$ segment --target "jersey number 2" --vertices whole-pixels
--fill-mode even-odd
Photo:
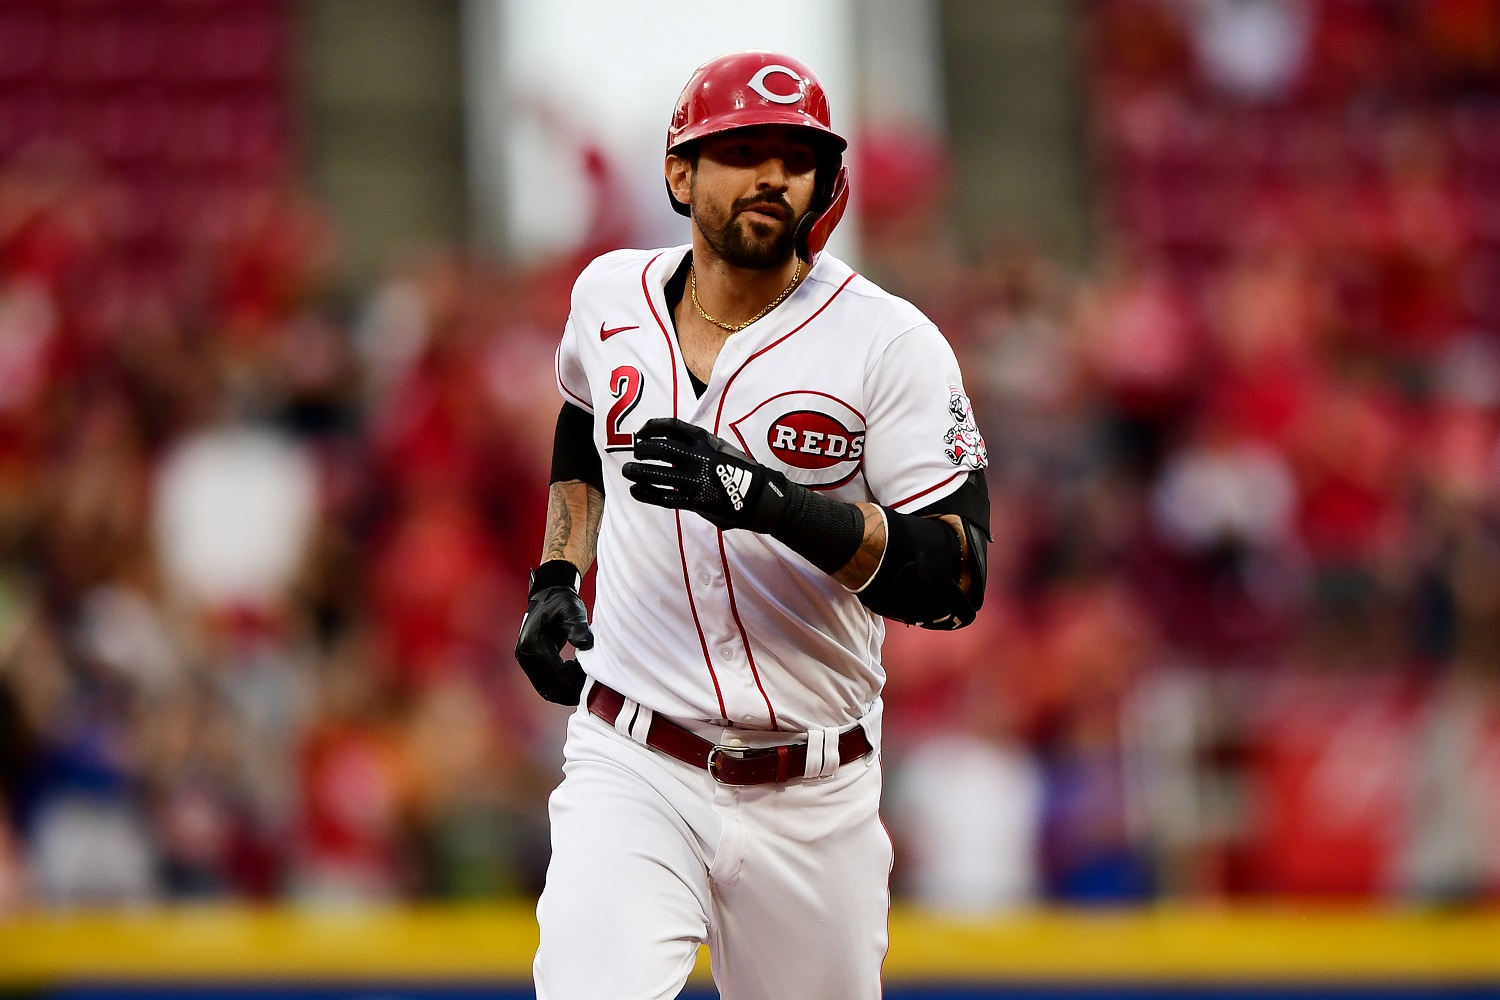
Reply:
[[[606,423],[606,448],[610,450],[633,447],[633,437],[620,429],[621,422],[633,411],[640,399],[642,388],[642,376],[639,370],[632,366],[620,366],[611,372],[609,385],[611,394],[615,399],[607,414]]]

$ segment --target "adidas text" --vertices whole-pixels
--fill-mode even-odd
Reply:
[[[726,490],[729,499],[735,511],[743,510],[744,502],[744,496],[748,491],[752,478],[751,471],[744,469],[738,469],[726,464],[719,464],[716,470],[719,477]]]

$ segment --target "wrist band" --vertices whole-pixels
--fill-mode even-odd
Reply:
[[[569,561],[561,559],[554,559],[543,563],[531,572],[529,584],[529,595],[533,595],[542,589],[558,586],[565,586],[576,592],[580,589],[582,573],[576,566]]]
[[[787,496],[787,502],[779,523],[768,533],[826,573],[835,574],[852,559],[864,541],[864,516],[855,505],[836,500],[784,479],[782,484]]]

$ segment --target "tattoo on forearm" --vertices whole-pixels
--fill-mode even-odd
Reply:
[[[579,481],[554,483],[550,486],[545,538],[542,560],[565,559],[584,571],[593,563],[605,500],[602,491]]]
[[[568,543],[572,535],[573,527],[572,511],[566,497],[558,497],[555,493],[551,499],[562,501],[555,503],[549,502],[547,537],[543,561],[566,558]]]

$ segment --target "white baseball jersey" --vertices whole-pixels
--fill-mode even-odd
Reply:
[[[880,653],[885,624],[842,585],[776,540],[747,530],[720,531],[696,513],[667,510],[633,500],[620,468],[632,457],[633,434],[648,418],[677,417],[706,428],[793,481],[847,502],[873,501],[903,513],[919,509],[960,488],[971,470],[982,467],[986,456],[951,348],[933,324],[913,305],[887,293],[824,252],[796,291],[766,316],[725,341],[703,396],[694,394],[662,290],[691,247],[664,250],[612,252],[595,260],[575,283],[571,313],[555,361],[563,398],[594,414],[594,438],[603,457],[606,503],[598,544],[593,648],[578,655],[585,672],[664,716],[747,728],[797,732],[850,724],[874,710],[884,681]]]

